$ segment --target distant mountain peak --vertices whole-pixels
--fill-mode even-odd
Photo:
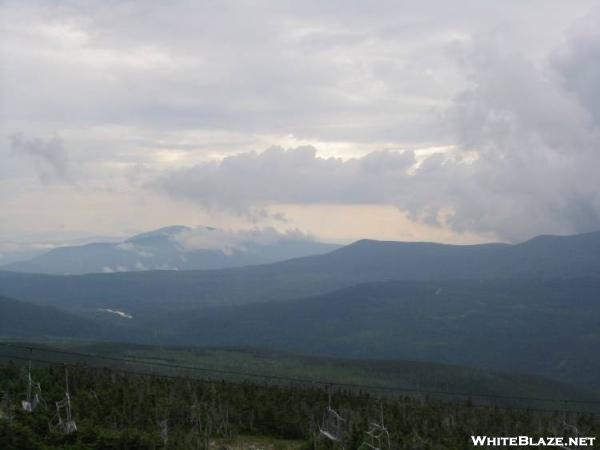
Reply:
[[[192,228],[186,226],[180,225],[169,226],[160,228],[152,231],[141,233],[128,238],[125,242],[134,242],[151,238],[170,237],[174,236],[183,232],[192,231]]]
[[[181,225],[174,225],[135,235],[124,241],[116,243],[93,243],[79,246],[59,247],[37,256],[30,260],[4,265],[1,269],[23,272],[60,274],[75,274],[154,270],[182,270],[219,269],[270,263],[298,257],[325,253],[333,250],[339,246],[309,240],[293,239],[284,233],[269,229],[265,232],[240,232],[228,230],[220,230],[206,226],[193,228]]]

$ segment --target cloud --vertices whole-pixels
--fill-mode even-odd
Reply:
[[[121,242],[115,246],[120,250],[127,252],[131,252],[143,258],[150,258],[154,256],[152,252],[149,251],[142,246],[136,244],[132,242]]]
[[[21,125],[77,129],[116,124],[142,130],[143,136],[152,136],[154,143],[166,143],[156,134],[194,130],[276,136],[277,140],[289,135],[312,141],[420,145],[432,145],[448,139],[450,131],[437,115],[464,84],[451,51],[477,36],[482,29],[495,27],[499,21],[520,17],[519,29],[510,33],[527,32],[522,45],[535,52],[541,43],[554,41],[556,30],[587,6],[587,0],[577,8],[555,2],[552,8],[540,8],[532,3],[504,1],[501,7],[464,0],[445,5],[431,0],[416,6],[405,2],[385,1],[366,7],[358,2],[264,2],[218,3],[175,1],[169,3],[124,1],[106,8],[104,1],[69,2],[53,5],[43,1],[25,2],[3,1],[4,22],[1,31],[6,44],[1,50],[4,63],[3,77],[7,122]]]
[[[60,138],[56,137],[44,139],[33,137],[27,137],[22,134],[12,134],[9,139],[12,151],[17,155],[30,158],[33,162],[40,178],[43,182],[60,181],[67,181],[70,179],[69,168],[69,158],[67,153]]]
[[[600,72],[596,55],[600,53],[600,34],[591,26],[586,30],[579,29],[566,36],[566,46],[540,59],[532,58],[502,34],[493,34],[464,49],[461,57],[469,85],[455,99],[446,116],[455,131],[454,151],[432,154],[418,162],[413,151],[376,151],[357,158],[343,159],[322,157],[311,147],[291,149],[272,148],[262,153],[248,152],[169,173],[154,184],[173,196],[191,199],[205,208],[228,209],[243,214],[257,206],[287,203],[383,204],[398,206],[414,220],[431,225],[445,225],[459,232],[494,233],[503,240],[520,240],[542,232],[567,233],[600,229],[600,186],[597,182],[597,169],[600,165],[600,98],[598,89]]]
[[[463,154],[476,154],[476,160],[471,165],[433,165],[429,178],[447,179],[454,195],[445,199],[453,212],[449,223],[456,229],[478,231],[492,230],[502,237],[513,240],[544,232],[566,233],[588,231],[600,228],[600,188],[596,181],[595,168],[600,166],[600,120],[594,112],[597,84],[576,82],[576,91],[565,74],[576,73],[580,77],[598,78],[597,61],[592,57],[583,58],[579,55],[582,36],[579,32],[566,35],[567,48],[537,61],[520,50],[517,44],[499,36],[481,42],[466,56],[470,87],[457,97],[453,113],[457,132],[457,147]],[[600,46],[600,34],[585,34],[589,47]],[[600,15],[596,11],[591,14],[597,19]]]
[[[362,158],[343,160],[339,158],[325,158],[318,156],[315,147],[303,147],[294,149],[271,148],[261,153],[248,152],[225,158],[221,161],[212,162],[173,172],[155,182],[154,185],[175,196],[186,197],[209,209],[228,209],[247,214],[253,206],[277,203],[387,203],[394,200],[400,193],[390,187],[409,178],[407,171],[416,164],[414,153],[410,151],[403,152],[385,151],[374,152]]]
[[[270,204],[394,205],[418,223],[450,227],[457,232],[492,233],[504,240],[518,240],[543,232],[566,233],[600,228],[600,204],[595,169],[599,166],[600,62],[599,11],[592,0],[564,1],[446,2],[427,0],[417,4],[383,0],[375,6],[359,2],[151,2],[119,1],[60,2],[7,0],[1,3],[2,20],[0,134],[13,137],[0,143],[0,202],[11,209],[10,234],[17,236],[23,228],[58,226],[80,227],[141,228],[151,219],[160,224],[167,218],[185,223],[207,223],[189,217],[237,214],[230,223],[272,221]],[[78,185],[37,186],[30,165],[44,182],[71,181],[76,167]],[[200,205],[194,210],[185,201],[168,203],[156,191]],[[55,209],[36,210],[39,203],[56,205]],[[32,136],[62,136],[45,140]],[[433,153],[442,146],[453,150]]]
[[[282,232],[270,227],[255,228],[243,230],[236,230],[218,229],[202,227],[185,230],[175,235],[172,239],[181,246],[182,249],[187,251],[202,250],[217,250],[222,252],[227,255],[231,255],[235,251],[245,252],[249,250],[249,247],[266,246],[287,242],[314,242],[315,238],[298,230],[287,230]]]
[[[600,123],[600,85],[598,81],[600,77],[600,32],[597,26],[597,21],[600,17],[600,7],[596,6],[592,12],[574,23],[570,34],[570,38],[566,43],[565,47],[555,52],[552,57],[552,62],[560,76],[564,88],[575,95],[578,99],[582,107],[586,108],[596,123]]]

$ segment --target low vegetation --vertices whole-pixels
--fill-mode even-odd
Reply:
[[[33,378],[41,384],[43,401],[31,414],[21,410],[20,401],[26,397],[27,366],[9,363],[0,368],[1,415],[0,422],[0,449],[117,449],[298,448],[331,448],[334,444],[318,431],[322,427],[340,436],[341,442],[347,449],[366,448],[367,432],[372,421],[383,423],[389,431],[390,448],[428,449],[433,448],[461,449],[471,448],[469,435],[478,434],[494,436],[519,435],[542,436],[572,436],[577,432],[584,436],[598,436],[600,432],[600,417],[591,414],[477,407],[468,402],[445,403],[422,397],[382,397],[367,392],[344,390],[329,391],[319,387],[194,379],[125,373],[114,370],[78,366],[37,368],[32,371]],[[71,396],[73,417],[77,424],[78,432],[66,434],[54,424],[55,402],[65,397],[65,372]],[[345,420],[337,430],[324,418],[330,400],[331,405]]]

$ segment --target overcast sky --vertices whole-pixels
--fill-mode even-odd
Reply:
[[[45,242],[92,236],[122,236],[171,224],[239,229],[261,227],[300,231],[328,241],[348,242],[362,237],[403,240],[428,240],[463,243],[495,240],[515,242],[543,233],[573,233],[600,229],[600,9],[591,1],[360,1],[49,1],[0,1],[0,251],[15,242]]]

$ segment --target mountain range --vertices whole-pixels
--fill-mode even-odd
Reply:
[[[600,342],[600,232],[569,236],[541,236],[520,244],[451,245],[363,240],[327,253],[262,265],[203,271],[152,271],[63,276],[6,272],[0,272],[0,294],[40,306],[56,308],[81,318],[83,327],[89,322],[105,327],[97,337],[156,344],[251,346],[316,355],[354,358],[409,359],[541,375],[570,383],[600,389],[600,365],[597,355]]]
[[[600,276],[600,232],[569,236],[541,236],[520,244],[448,245],[444,244],[393,242],[362,240],[321,255],[308,256],[269,264],[216,270],[124,272],[70,276],[58,276],[0,271],[0,294],[27,301],[75,310],[116,309],[139,315],[159,309],[168,311],[269,301],[279,301],[316,295],[359,284],[386,281],[471,280],[526,278],[574,278]]]

